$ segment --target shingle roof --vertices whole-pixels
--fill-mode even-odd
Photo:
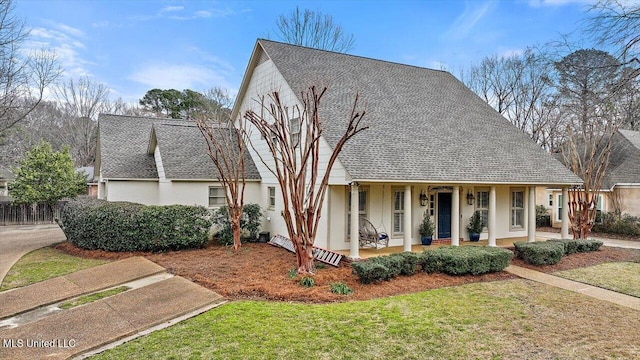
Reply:
[[[154,118],[131,116],[125,116],[105,114],[100,114],[99,119],[100,162],[102,178],[115,179],[158,179],[154,157],[146,152],[153,122],[159,120]]]
[[[100,155],[102,178],[121,179],[158,179],[154,155],[149,153],[148,148],[153,129],[159,146],[166,177],[170,179],[187,180],[199,179],[197,180],[216,179],[217,172],[207,153],[205,140],[193,122],[170,119],[143,117],[100,114],[99,121]],[[246,180],[259,180],[260,176],[255,164],[248,154],[245,160]]]
[[[357,91],[366,109],[366,121],[370,128],[350,140],[345,146],[339,158],[351,176],[357,180],[407,180],[441,182],[469,182],[562,184],[581,183],[580,179],[562,165],[494,110],[448,72],[434,70],[286,44],[260,39],[258,42],[283,76],[294,92],[298,94],[311,84],[329,87],[322,101],[321,116],[325,122],[324,135],[331,147],[336,144],[343,131]]]
[[[15,179],[15,175],[6,167],[2,166],[0,166],[0,180],[13,180]]]
[[[604,186],[610,189],[614,184],[627,183],[640,183],[640,132],[628,130],[620,130],[614,136],[609,165],[609,169]]]
[[[182,121],[171,120],[167,121],[159,121],[155,122],[153,128],[155,132],[164,168],[165,174],[168,179],[216,179],[219,174],[208,154],[205,140],[197,127],[193,122],[187,121]],[[247,150],[245,160],[245,179],[250,180],[260,180],[260,176],[258,171]],[[235,131],[231,128],[226,131]]]

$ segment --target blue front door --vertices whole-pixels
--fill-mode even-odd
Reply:
[[[438,239],[451,238],[451,207],[452,193],[438,193]]]

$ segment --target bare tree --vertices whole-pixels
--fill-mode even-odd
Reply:
[[[260,133],[267,145],[272,158],[269,162],[258,153],[263,163],[277,178],[283,198],[284,208],[282,212],[289,236],[295,247],[299,273],[314,273],[313,248],[332,167],[347,141],[357,134],[367,129],[361,122],[365,114],[364,110],[359,110],[359,97],[356,95],[344,132],[335,145],[329,159],[321,158],[320,147],[323,131],[323,122],[320,115],[321,100],[328,88],[318,89],[313,85],[301,94],[302,107],[294,106],[290,109],[282,101],[279,92],[275,91],[258,100],[261,107],[259,114],[250,109],[243,115]],[[300,128],[300,133],[293,132],[292,128]]]
[[[296,9],[287,15],[281,14],[276,23],[276,37],[283,41],[291,44],[338,52],[346,53],[353,49],[355,45],[353,35],[344,33],[341,25],[334,23],[332,15],[324,14],[319,11],[314,11],[307,9],[301,10],[296,5]]]
[[[639,54],[640,48],[640,4],[636,2],[616,0],[600,0],[588,9],[592,16],[588,21],[586,31],[593,36],[598,41],[599,45],[611,45],[617,48],[619,60],[624,64],[636,63],[636,65],[640,64]],[[633,75],[634,78],[640,73],[640,69],[636,69]]]
[[[223,186],[225,190],[225,198],[228,209],[227,214],[230,222],[233,235],[233,249],[238,250],[241,246],[241,229],[240,224],[243,213],[244,202],[245,178],[245,161],[248,154],[246,146],[250,134],[246,126],[246,120],[240,119],[236,129],[226,115],[215,117],[211,120],[204,114],[198,116],[194,119],[207,144],[207,151],[217,171],[217,179]]]
[[[55,80],[61,72],[57,64],[56,57],[51,51],[36,51],[24,56],[23,42],[28,36],[28,32],[23,21],[14,16],[14,6],[12,0],[0,0],[0,135],[24,119],[29,113],[35,109],[43,98],[45,88]]]

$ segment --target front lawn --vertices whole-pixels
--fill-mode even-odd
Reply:
[[[51,278],[65,275],[77,271],[106,263],[107,261],[103,260],[89,259],[82,258],[67,254],[62,251],[50,247],[46,247],[31,252],[22,257],[9,271],[3,281],[0,290],[1,291],[24,286]]]
[[[438,359],[512,359],[517,358],[540,359],[572,359],[635,358],[640,354],[640,334],[637,330],[637,311],[525,280],[509,280],[459,286],[372,300],[329,304],[309,304],[259,301],[239,301],[230,303],[188,320],[98,355],[95,359],[187,359]]]
[[[608,263],[582,268],[578,268],[571,270],[561,271],[554,274],[561,277],[600,287],[633,296],[640,297],[640,264],[629,262],[618,262],[616,263]]]

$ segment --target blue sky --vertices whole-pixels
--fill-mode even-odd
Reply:
[[[290,12],[298,6],[331,14],[347,33],[353,33],[357,45],[351,54],[431,68],[446,68],[457,76],[461,69],[491,54],[510,54],[520,52],[526,47],[558,39],[559,35],[575,31],[584,17],[588,0],[499,0],[359,1],[267,1],[85,0],[16,0],[16,14],[25,20],[32,31],[28,46],[54,48],[68,77],[88,76],[109,86],[113,97],[134,103],[148,90],[154,88],[204,91],[215,86],[224,87],[234,95],[239,86],[256,39],[272,31],[279,14]]]

